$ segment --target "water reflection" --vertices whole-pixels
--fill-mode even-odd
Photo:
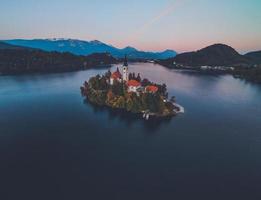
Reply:
[[[260,194],[260,188],[261,148],[260,142],[261,124],[261,86],[245,82],[227,75],[217,76],[202,75],[197,73],[170,70],[158,65],[147,63],[139,63],[129,65],[129,71],[139,73],[152,81],[167,84],[170,96],[175,95],[179,103],[185,107],[186,114],[169,119],[144,121],[141,116],[129,113],[82,103],[83,99],[80,93],[80,86],[93,75],[105,73],[108,69],[92,69],[78,72],[55,74],[12,76],[0,77],[0,136],[1,180],[2,191],[7,191],[11,194],[15,191],[27,193],[35,192],[34,198],[45,192],[49,196],[66,196],[71,192],[70,199],[79,199],[74,195],[83,196],[97,191],[96,198],[101,192],[108,191],[117,195],[121,192],[128,195],[134,191],[143,191],[146,196],[142,199],[167,199],[164,195],[172,192],[180,195],[175,199],[182,199],[186,194],[191,197],[184,199],[193,199],[194,194],[206,194],[206,190],[213,196],[221,194],[232,196],[243,190],[249,199],[261,199],[252,198],[253,194]],[[35,190],[35,187],[44,189],[43,191]],[[159,194],[156,198],[154,190]],[[109,196],[105,193],[103,199]],[[186,191],[195,191],[187,194]]]
[[[147,133],[153,133],[157,131],[162,127],[160,126],[166,125],[170,123],[172,119],[172,117],[158,118],[152,118],[149,120],[145,120],[142,118],[142,114],[136,114],[125,111],[126,110],[115,109],[105,106],[99,106],[91,103],[86,99],[84,99],[83,102],[87,106],[92,108],[92,112],[95,114],[103,114],[107,115],[107,119],[110,121],[114,121],[115,120],[119,121],[125,125],[123,126],[130,128],[137,123],[141,124],[144,129]]]

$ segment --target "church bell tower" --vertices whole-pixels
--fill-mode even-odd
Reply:
[[[123,81],[128,81],[128,66],[127,57],[125,54],[125,57],[123,67]]]

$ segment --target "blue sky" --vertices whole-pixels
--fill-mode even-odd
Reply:
[[[261,0],[255,0],[157,0],[78,0],[44,0],[40,1],[32,0],[0,0],[0,39],[27,38],[70,38],[88,40],[97,39],[118,47],[124,47],[129,45],[144,50],[151,50],[156,51],[166,49],[174,49],[179,52],[195,50],[214,43],[225,43],[232,46],[241,52],[246,52],[250,50],[261,50]]]

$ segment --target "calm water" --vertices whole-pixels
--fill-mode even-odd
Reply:
[[[105,69],[83,71],[70,73],[39,75],[9,76],[0,77],[0,199],[57,199],[116,199],[122,200],[129,199],[247,199],[253,200],[261,198],[261,86],[255,85],[238,80],[228,75],[222,76],[201,75],[193,72],[185,72],[171,71],[160,66],[151,64],[135,64],[130,66],[130,71],[136,71],[156,82],[167,83],[170,95],[175,95],[179,103],[185,107],[186,113],[178,116],[168,121],[158,122],[146,122],[129,115],[116,113],[84,104],[79,89],[83,82],[91,76],[105,71]]]

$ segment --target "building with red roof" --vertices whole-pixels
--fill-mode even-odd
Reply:
[[[136,87],[141,86],[141,83],[135,80],[129,80],[127,83],[128,86],[132,86]]]
[[[147,92],[152,93],[156,93],[158,91],[158,87],[153,85],[150,85],[146,87],[145,90]]]
[[[129,80],[127,83],[129,93],[130,92],[137,92],[137,90],[141,87],[141,83],[135,80]]]
[[[109,85],[113,85],[115,81],[122,82],[127,82],[128,80],[128,67],[127,56],[125,55],[124,63],[121,69],[121,70],[123,74],[121,74],[118,67],[117,66],[117,70],[111,74],[111,75],[108,81],[111,84]]]
[[[112,73],[111,78],[116,79],[120,79],[122,76],[120,72],[118,71],[114,71],[116,72]]]
[[[110,83],[112,86],[115,80],[121,82],[122,78],[122,75],[118,70],[114,72],[111,74],[110,81]]]

